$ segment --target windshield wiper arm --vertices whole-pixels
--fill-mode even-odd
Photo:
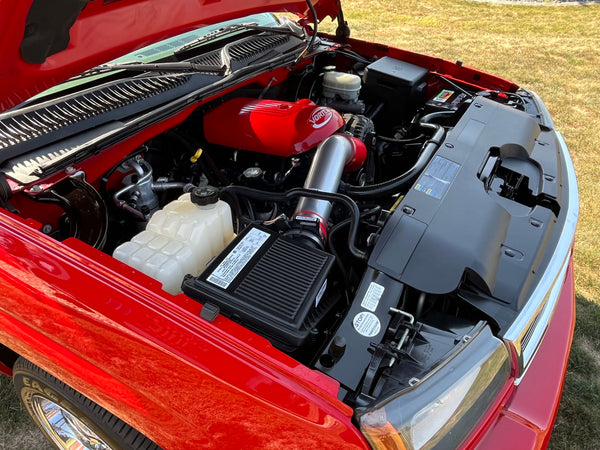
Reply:
[[[162,63],[146,63],[138,62],[116,63],[100,65],[83,72],[74,78],[81,78],[114,71],[122,70],[146,72],[146,71],[169,72],[181,73],[182,72],[199,72],[217,75],[224,75],[227,69],[225,66],[219,66],[199,64],[185,61],[180,62]]]
[[[292,27],[293,22],[289,21],[289,24],[287,28],[281,27],[275,27],[261,26],[253,24],[244,24],[243,28],[251,30],[256,30],[266,32],[270,32],[278,34],[291,35],[300,38],[304,38],[305,36],[302,28],[296,25]]]

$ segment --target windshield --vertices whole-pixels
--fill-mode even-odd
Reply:
[[[107,62],[107,65],[112,64],[136,62],[143,63],[151,63],[163,60],[172,56],[180,49],[185,46],[223,28],[238,24],[253,23],[265,27],[275,27],[280,26],[279,14],[265,13],[253,15],[199,28],[155,43],[144,47],[115,59]],[[28,104],[33,101],[38,101],[50,96],[103,78],[109,75],[108,73],[98,73],[100,74],[90,76],[82,77],[78,75],[66,81],[44,91],[36,95],[25,103]],[[210,40],[211,43],[223,38],[226,36],[220,36]]]

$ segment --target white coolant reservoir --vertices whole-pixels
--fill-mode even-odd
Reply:
[[[191,193],[186,193],[154,214],[148,223],[146,229],[115,249],[113,257],[137,269],[162,283],[164,291],[174,294],[181,292],[181,284],[185,275],[190,274],[196,276],[200,274],[209,260],[220,253],[234,237],[231,210],[227,203],[218,199],[216,190],[211,187],[194,188]]]

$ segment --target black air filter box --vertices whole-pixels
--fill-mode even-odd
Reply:
[[[291,351],[303,345],[313,328],[321,320],[324,309],[321,301],[326,288],[326,278],[334,260],[332,255],[316,249],[302,246],[262,227],[249,226],[197,277],[189,277],[184,280],[182,289],[185,294],[202,303],[211,303],[218,306],[223,314],[266,337],[277,346]]]
[[[397,101],[406,101],[415,102],[424,100],[427,85],[425,80],[428,74],[428,69],[386,56],[381,58],[367,66],[362,79],[370,94],[378,97],[390,99]]]

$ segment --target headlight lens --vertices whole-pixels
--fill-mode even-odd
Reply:
[[[413,449],[454,448],[460,445],[471,432],[500,394],[510,377],[511,369],[509,352],[503,342],[493,336],[489,328],[485,325],[477,335],[472,337],[459,351],[425,378],[410,388],[402,391],[371,409],[358,415],[361,430],[373,447],[377,449]]]

